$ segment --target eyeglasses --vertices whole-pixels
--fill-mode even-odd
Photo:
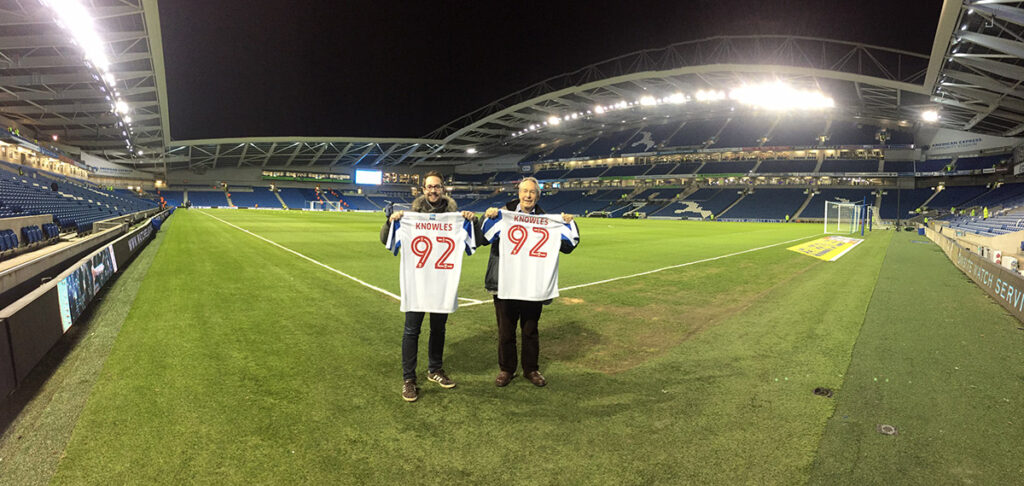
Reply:
[[[427,190],[442,190],[444,186],[440,185],[426,185],[425,188]]]

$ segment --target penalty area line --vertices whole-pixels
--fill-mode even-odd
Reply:
[[[286,247],[266,238],[203,211],[197,211],[203,214],[217,220],[225,224],[250,235],[295,255],[312,263],[351,280],[373,290],[377,291],[396,300],[402,300],[399,296],[393,293],[375,286],[346,273],[325,264],[305,255]]]
[[[570,290],[596,285],[603,284],[625,279],[634,278],[664,271],[712,261],[770,248],[820,236],[820,234],[816,235],[811,235],[782,242],[727,254],[664,267],[634,274],[610,278],[598,281],[565,287],[559,289],[560,292]],[[471,303],[464,306],[478,305],[476,303]]]

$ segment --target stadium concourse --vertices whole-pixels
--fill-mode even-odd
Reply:
[[[1024,380],[1024,283],[1018,263],[1024,258],[1024,122],[1022,8],[1006,2],[947,1],[940,6],[929,53],[795,34],[712,36],[634,52],[552,76],[454,119],[420,137],[291,135],[177,139],[170,111],[196,100],[169,93],[181,40],[164,36],[157,0],[90,1],[11,2],[0,14],[0,246],[0,480],[4,484],[357,483],[837,484],[1020,483]],[[425,387],[414,405],[399,397],[401,321],[397,260],[376,239],[386,214],[412,206],[429,171],[438,171],[457,208],[482,213],[515,200],[520,180],[536,178],[545,212],[576,215],[580,248],[558,260],[560,295],[543,311],[540,363],[550,385],[494,387],[496,330],[491,296],[483,287],[487,255],[464,256],[457,309],[448,322],[445,368],[459,383],[453,390]]]

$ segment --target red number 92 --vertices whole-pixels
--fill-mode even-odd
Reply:
[[[520,225],[512,225],[507,232],[507,237],[514,245],[510,255],[516,255],[521,251],[527,240],[528,234],[526,228]],[[540,240],[529,250],[529,256],[534,257],[543,258],[547,256],[546,252],[539,251],[548,240],[550,235],[547,229],[539,227],[532,227],[533,232],[540,235]]]
[[[433,244],[430,238],[425,236],[418,236],[410,242],[410,251],[419,258],[415,268],[422,268],[427,262],[433,250]],[[445,244],[447,247],[435,263],[434,268],[442,270],[447,270],[454,269],[454,264],[446,261],[455,249],[456,245],[454,240],[450,238],[440,236],[436,238],[437,242]]]

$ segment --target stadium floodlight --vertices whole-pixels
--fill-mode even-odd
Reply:
[[[601,114],[603,114],[605,111],[604,107],[599,105],[598,105],[593,108],[594,113]]]
[[[644,106],[653,106],[657,104],[657,102],[653,96],[644,96],[640,98],[639,103]]]
[[[933,123],[939,120],[940,116],[936,110],[927,110],[922,113],[921,117],[925,122]]]
[[[755,85],[745,85],[731,91],[729,97],[738,102],[746,105],[775,111],[798,110],[812,110],[827,109],[835,106],[834,100],[819,91],[807,90],[799,90],[780,81]]]
[[[63,28],[71,35],[73,43],[81,47],[84,52],[84,58],[95,66],[102,73],[108,72],[110,63],[106,53],[105,44],[100,38],[95,28],[93,20],[86,8],[77,0],[50,0],[44,4],[54,13],[56,23]]]
[[[130,109],[128,105],[124,100],[118,99],[115,104],[117,112],[121,114],[127,114]]]
[[[718,101],[726,99],[726,95],[723,91],[709,90],[698,90],[694,97],[699,101],[706,102]]]
[[[477,153],[477,149],[473,147],[471,147],[466,150],[466,153],[471,154],[475,154]]]
[[[678,104],[682,104],[686,102],[686,97],[680,92],[676,92],[666,98],[668,103]]]
[[[125,116],[124,118],[124,122],[127,123],[131,123],[132,120],[130,116]]]

